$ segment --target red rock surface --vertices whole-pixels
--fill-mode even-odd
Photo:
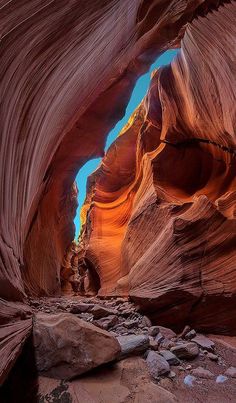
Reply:
[[[153,76],[149,92],[135,118],[131,119],[130,125],[111,147],[103,160],[101,168],[94,174],[86,208],[90,206],[84,238],[88,258],[94,263],[101,280],[100,294],[115,293],[129,294],[157,323],[176,327],[179,331],[186,322],[201,330],[224,333],[236,333],[235,310],[236,295],[235,248],[236,242],[235,197],[236,193],[235,164],[236,151],[235,124],[235,80],[232,61],[235,57],[235,48],[232,41],[235,33],[231,21],[236,12],[234,3],[224,5],[202,17],[196,18],[187,28],[181,43],[181,50],[171,65],[160,69]],[[119,166],[114,166],[114,158]]]
[[[178,45],[188,22],[200,13],[205,13],[209,4],[218,4],[218,1],[192,0],[188,1],[90,0],[84,2],[61,0],[57,2],[43,0],[1,1],[0,33],[1,37],[1,137],[0,160],[1,183],[0,202],[0,297],[9,302],[1,301],[0,308],[9,313],[12,301],[24,301],[27,295],[55,295],[60,293],[60,274],[65,252],[69,247],[74,235],[73,226],[77,191],[73,182],[79,167],[90,158],[103,155],[103,148],[106,135],[123,113],[136,79],[163,50]],[[170,305],[177,302],[168,296],[183,294],[183,287],[189,299],[181,311],[188,311],[203,292],[199,284],[199,272],[203,275],[204,293],[212,297],[206,303],[220,309],[223,300],[228,313],[223,327],[228,329],[233,315],[232,295],[234,290],[233,256],[234,234],[234,165],[233,108],[235,104],[232,70],[233,50],[232,46],[234,5],[230,3],[204,19],[197,19],[187,28],[182,53],[174,64],[157,75],[159,96],[155,96],[165,108],[161,117],[158,100],[146,117],[150,127],[142,128],[144,144],[139,140],[139,159],[141,170],[135,172],[135,199],[128,215],[124,209],[126,223],[120,216],[120,222],[125,230],[125,239],[120,250],[125,262],[118,266],[118,250],[114,251],[116,262],[106,266],[106,274],[100,270],[103,290],[108,292],[117,287],[117,279],[129,273],[129,280],[121,288],[144,303],[151,298],[156,305],[165,303],[165,295]],[[13,363],[30,328],[29,318],[22,320],[22,316],[9,316],[1,331],[5,351],[15,350],[14,358],[6,354],[1,363],[4,376]],[[161,131],[161,139],[173,142],[197,137],[214,141],[213,146],[202,143],[184,147],[180,156],[179,148],[163,145],[157,149],[155,130]],[[183,262],[189,253],[195,256],[195,248],[187,248],[191,238],[186,228],[196,231],[197,255],[190,273]],[[142,249],[149,253],[148,245],[155,250],[160,249],[159,258],[154,254],[154,262],[141,267]],[[155,246],[155,234],[146,229],[151,226],[163,229]],[[203,306],[199,303],[192,320],[197,323]],[[150,217],[149,204],[158,200],[160,208],[155,204],[156,211]],[[138,233],[142,233],[144,241],[137,249]],[[180,177],[182,171],[189,173],[184,182]],[[176,236],[171,229],[174,224],[179,243],[176,249]],[[176,263],[174,271],[168,261],[171,257]],[[206,224],[212,221],[214,226],[206,232]],[[12,326],[9,339],[5,333],[8,326]],[[175,176],[168,162],[168,158],[173,161]],[[158,123],[151,115],[157,109]],[[205,316],[206,323],[210,323],[213,318]],[[11,342],[14,332],[16,336],[13,348]],[[162,268],[157,276],[157,266]],[[146,198],[141,195],[147,189]],[[217,144],[227,148],[222,150]]]

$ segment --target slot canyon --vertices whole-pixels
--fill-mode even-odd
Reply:
[[[0,0],[0,115],[1,137],[0,150],[0,403],[7,403],[147,403],[221,403],[236,402],[236,65],[236,4],[234,0]],[[110,145],[106,144],[109,133],[124,118],[137,81],[149,71],[151,79],[145,95]],[[100,163],[87,178],[86,197],[77,211],[80,185],[76,178],[82,167],[93,158]],[[167,52],[174,52],[170,61],[150,70]],[[81,227],[78,237],[73,220],[80,215]]]

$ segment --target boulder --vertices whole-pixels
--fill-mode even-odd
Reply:
[[[121,336],[117,337],[117,339],[121,349],[121,353],[120,357],[131,355],[135,355],[144,352],[148,349],[149,345],[149,337],[145,335],[130,335],[126,336]]]
[[[152,351],[150,351],[147,356],[147,358],[146,360],[150,375],[155,379],[157,379],[160,377],[159,376],[167,374],[170,372],[170,366],[168,362],[166,361],[164,357],[156,352]]]
[[[199,355],[199,349],[196,343],[189,342],[191,343],[185,343],[177,345],[176,346],[171,348],[171,352],[175,354],[178,358],[187,359],[192,359]]]
[[[200,347],[208,351],[213,352],[215,347],[215,346],[214,342],[207,337],[203,335],[200,334],[190,340],[195,343]]]
[[[33,331],[33,337],[35,349],[36,364],[38,371],[47,376],[62,379],[68,379],[73,378],[90,370],[102,364],[115,360],[118,356],[120,352],[120,346],[116,339],[107,332],[70,314],[66,313],[52,314],[39,313],[35,315]]]

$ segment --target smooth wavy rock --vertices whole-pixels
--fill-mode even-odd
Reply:
[[[140,74],[145,71],[159,53],[170,46],[175,46],[182,35],[185,24],[193,18],[197,9],[209,1],[165,1],[153,0],[147,4],[140,0],[107,0],[69,1],[28,0],[21,2],[1,0],[1,64],[0,71],[1,95],[1,135],[0,170],[3,174],[1,178],[0,207],[1,211],[0,266],[0,279],[2,283],[1,296],[7,299],[21,299],[26,292],[36,295],[54,295],[60,292],[60,271],[65,251],[69,247],[74,235],[73,219],[77,203],[73,182],[80,166],[91,157],[102,156],[105,138],[110,129],[123,114],[135,81]]]
[[[88,196],[87,219],[83,238],[87,255],[96,268],[101,280],[100,293],[127,293],[159,324],[174,326],[179,330],[187,323],[200,330],[224,333],[236,333],[235,313],[236,289],[235,251],[236,239],[236,164],[236,139],[235,132],[236,116],[235,55],[235,28],[233,21],[236,16],[235,1],[224,4],[202,16],[198,16],[187,26],[178,55],[170,65],[160,69],[154,73],[148,94],[125,130],[108,151],[100,167],[93,176],[94,183]],[[120,154],[116,161],[123,164],[115,170],[113,160],[115,153]],[[124,180],[121,173],[127,169],[125,154],[130,164]],[[133,132],[133,147],[126,148],[131,138]],[[111,239],[116,236],[113,247]],[[137,115],[141,121],[137,125]]]
[[[7,301],[24,300],[27,293],[35,296],[60,294],[61,285],[60,273],[62,266],[64,275],[65,251],[69,250],[74,234],[73,220],[77,204],[77,189],[73,183],[79,168],[90,158],[103,155],[104,142],[108,132],[122,116],[137,77],[145,71],[161,52],[168,48],[178,46],[187,23],[200,12],[205,13],[211,1],[197,0],[164,0],[152,0],[147,2],[142,0],[70,0],[36,0],[14,1],[0,0],[0,38],[1,44],[0,89],[1,93],[0,200],[0,296]],[[28,331],[28,322],[22,323],[22,331],[17,330],[16,322],[10,317],[12,335],[16,332],[16,346],[22,344]],[[118,265],[112,271],[102,274],[107,283],[114,284],[120,277]],[[232,197],[229,193],[226,198],[218,200],[226,210],[229,203],[232,211]],[[4,348],[12,349],[11,338],[4,338]],[[8,358],[6,353],[1,363],[6,373]],[[115,260],[119,254],[120,240],[116,240]],[[9,307],[12,303],[0,302],[0,309]],[[7,329],[1,329],[2,335]]]

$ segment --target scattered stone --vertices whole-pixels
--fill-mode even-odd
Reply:
[[[115,299],[114,303],[115,305],[124,304],[129,304],[129,303],[127,299],[128,298],[119,297]]]
[[[176,373],[174,371],[170,371],[170,374],[169,372],[168,376],[170,379],[174,379],[176,377]]]
[[[33,336],[37,370],[47,376],[62,379],[70,379],[86,372],[102,364],[115,360],[120,355],[120,346],[116,339],[107,332],[91,324],[79,319],[74,315],[67,313],[51,314],[39,313],[35,315],[33,330]]]
[[[118,321],[118,317],[115,315],[111,315],[104,318],[99,319],[94,321],[93,324],[103,329],[107,330],[111,327],[115,325]]]
[[[187,365],[185,369],[187,370],[191,370],[192,369],[192,365]]]
[[[168,328],[160,326],[158,326],[159,328],[159,330],[163,337],[164,335],[164,338],[169,339],[169,340],[176,337],[177,336],[175,332]]]
[[[165,337],[164,339],[164,336],[160,333],[159,332],[155,338],[155,341],[160,344],[163,340],[164,342]]]
[[[236,368],[234,367],[230,367],[226,370],[225,375],[228,376],[232,378],[236,378]]]
[[[170,349],[176,345],[176,343],[168,339],[163,338],[165,339],[160,342],[162,343],[160,343],[163,349]]]
[[[113,309],[109,308],[99,305],[94,305],[89,311],[94,317],[94,319],[99,319],[103,317],[105,317],[111,315],[116,315],[118,314],[118,310],[117,309]]]
[[[186,334],[190,332],[191,329],[190,326],[186,325],[183,330],[181,334],[179,336],[180,338],[184,338]]]
[[[197,335],[195,330],[194,329],[192,330],[187,333],[186,332],[185,339],[189,340],[193,339]]]
[[[146,360],[150,375],[155,379],[157,379],[160,377],[158,376],[164,375],[170,372],[170,368],[169,364],[162,355],[158,354],[157,352],[151,351],[148,354],[147,358]]]
[[[121,336],[117,337],[117,339],[120,345],[121,349],[120,359],[121,358],[130,355],[135,355],[144,352],[148,349],[149,345],[149,337],[145,335],[129,335],[127,336]]]
[[[150,348],[155,351],[157,351],[159,347],[159,343],[155,340],[151,338],[149,338],[150,344]]]
[[[121,324],[123,325],[123,326],[129,329],[137,326],[139,322],[136,318],[135,320],[127,320]]]
[[[171,348],[171,352],[175,354],[178,358],[187,359],[192,359],[199,355],[199,349],[196,343],[188,342],[190,343],[185,343],[180,345],[176,345],[176,346]]]
[[[167,350],[160,350],[160,353],[170,365],[179,365],[180,363],[180,361],[171,351]]]
[[[218,375],[216,379],[216,383],[224,383],[228,378],[226,376],[222,375]]]
[[[77,314],[88,312],[90,310],[94,307],[94,304],[78,303],[80,304],[76,304],[72,305],[72,306],[69,311],[70,313]]]
[[[192,370],[191,373],[193,376],[205,379],[210,379],[214,378],[214,374],[210,371],[201,367],[197,367],[197,368]]]
[[[214,342],[210,340],[210,339],[203,335],[198,335],[191,340],[191,341],[195,343],[200,347],[210,352],[213,352],[215,347],[215,346]]]
[[[154,337],[158,335],[160,331],[159,327],[157,326],[151,326],[148,330],[147,328],[148,332],[149,335]]]
[[[213,361],[218,361],[219,357],[217,355],[210,352],[208,352],[207,355],[208,358]]]
[[[195,377],[191,375],[186,375],[188,376],[185,376],[184,380],[184,384],[188,386],[188,387],[192,387],[194,386],[193,383],[196,379]]]

